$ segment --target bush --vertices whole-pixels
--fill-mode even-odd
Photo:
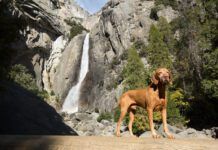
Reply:
[[[128,59],[128,55],[127,51],[124,51],[121,55],[121,57],[120,55],[121,60],[127,60]]]
[[[135,134],[139,135],[147,130],[150,130],[149,124],[147,111],[143,108],[139,107],[137,107],[135,112],[135,116],[132,128],[134,134]],[[116,109],[115,107],[114,116],[114,122],[117,122],[119,120],[120,114],[120,109],[118,106]],[[158,122],[158,124],[161,120],[161,116],[159,112],[154,112],[154,122]],[[123,123],[127,126],[129,122],[129,117],[128,113],[127,113],[123,120]]]
[[[145,111],[147,110],[141,107],[137,107],[136,109],[134,122],[133,123],[133,133],[137,135],[139,135],[144,132],[150,130],[148,115],[147,111]],[[162,119],[161,120],[161,116],[160,112],[154,112],[153,117],[153,118],[154,123],[160,123]],[[128,117],[126,120],[126,123],[128,123],[129,119]]]
[[[29,73],[28,72],[27,68],[24,66],[20,64],[15,64],[17,65],[12,66],[10,71],[9,72],[9,78],[20,85],[21,86],[26,89],[33,92],[37,91],[38,89],[36,85],[36,82],[32,75]]]
[[[36,80],[33,77],[28,71],[28,69],[24,66],[20,64],[15,64],[17,65],[12,66],[9,72],[9,79],[15,82],[21,86],[22,87],[36,95],[43,99],[48,99],[49,95],[46,91],[42,90],[44,91],[39,91],[39,90],[36,84]]]
[[[103,113],[101,113],[97,119],[98,122],[101,122],[101,120],[106,120],[111,121],[112,117],[111,113],[107,112]]]
[[[83,30],[87,31],[81,24],[76,22],[77,21],[73,21],[67,20],[65,19],[64,21],[69,25],[71,26],[70,32],[70,36],[69,39],[71,39],[77,35],[82,33]]]
[[[167,112],[167,117],[168,123],[172,125],[183,126],[186,124],[186,121],[184,116],[182,116],[180,110],[184,110],[182,111],[185,112],[188,110],[189,106],[189,104],[188,103],[184,101],[184,96],[181,90],[182,89],[178,89],[178,90],[171,92],[170,91],[168,95]]]
[[[170,6],[174,9],[176,10],[178,7],[177,0],[155,0],[155,4],[156,6],[162,4],[165,6]]]
[[[217,61],[218,55],[218,48],[210,52],[205,53],[204,56],[205,61],[203,65],[203,70],[204,68],[203,74],[204,78],[201,82],[201,87],[202,85],[203,92],[208,98],[213,99],[218,99],[218,77],[217,79],[218,73],[218,59]]]

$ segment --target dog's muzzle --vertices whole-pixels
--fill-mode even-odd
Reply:
[[[164,76],[160,78],[161,82],[164,84],[168,84],[169,82],[169,77],[168,76]]]

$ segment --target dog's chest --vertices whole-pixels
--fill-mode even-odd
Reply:
[[[158,99],[157,101],[156,99],[156,104],[154,108],[154,111],[159,111],[163,109],[161,108],[163,108],[165,104],[165,100],[163,99]]]

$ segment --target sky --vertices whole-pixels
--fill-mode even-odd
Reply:
[[[98,11],[105,5],[108,0],[76,0],[76,1],[79,5],[90,13],[92,14]]]

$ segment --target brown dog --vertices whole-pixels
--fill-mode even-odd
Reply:
[[[167,114],[166,109],[167,105],[166,92],[166,85],[170,83],[171,83],[172,79],[171,73],[165,68],[160,68],[155,71],[155,73],[151,79],[152,83],[145,89],[136,90],[132,90],[128,91],[122,95],[120,99],[119,104],[121,111],[120,117],[117,123],[117,128],[116,135],[120,137],[120,127],[121,123],[127,112],[128,110],[130,118],[128,126],[130,134],[133,136],[132,130],[132,126],[134,119],[134,110],[136,109],[136,105],[144,108],[147,110],[149,119],[149,123],[153,138],[157,138],[161,137],[155,133],[153,122],[153,111],[161,111],[164,131],[167,134],[168,138],[173,139],[174,137],[173,135],[169,133],[169,131],[167,127],[167,120],[166,122]]]

